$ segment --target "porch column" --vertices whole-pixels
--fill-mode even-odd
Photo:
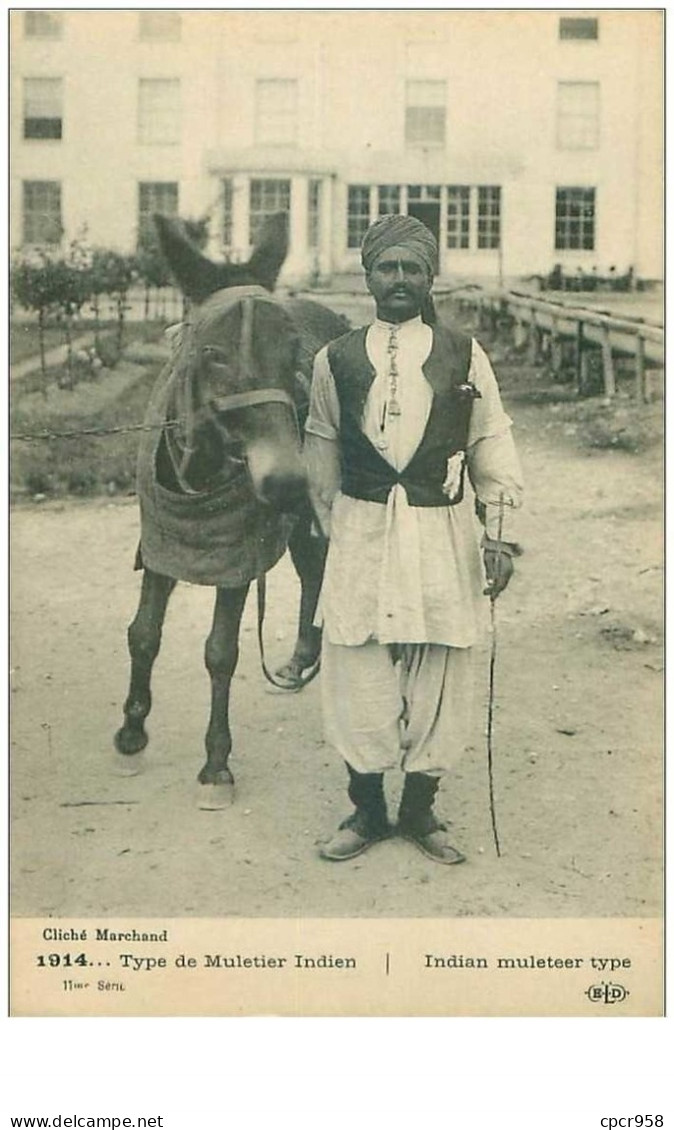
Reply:
[[[311,271],[308,252],[308,178],[304,176],[292,176],[291,181],[290,216],[289,231],[290,252],[287,262],[287,274],[293,277],[303,277]]]
[[[232,253],[235,261],[245,260],[248,256],[249,252],[250,203],[249,176],[242,173],[232,174]]]
[[[477,186],[473,185],[469,189],[470,194],[469,201],[469,249],[472,253],[478,250],[478,207],[479,199]]]
[[[321,180],[319,224],[319,270],[322,278],[329,278],[333,270],[333,252],[332,243],[333,221],[333,176],[326,176]]]
[[[446,185],[441,185],[440,190],[440,206],[439,229],[439,251],[440,275],[443,276],[448,273],[446,269],[447,247],[448,215],[448,194]]]
[[[372,224],[378,219],[378,186],[373,184],[369,188],[369,223]]]

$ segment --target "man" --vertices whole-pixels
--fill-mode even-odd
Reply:
[[[494,598],[507,586],[519,548],[512,535],[512,511],[521,503],[521,477],[510,428],[488,358],[476,341],[436,323],[430,291],[438,266],[438,246],[430,230],[410,216],[384,216],[370,227],[362,244],[362,262],[378,316],[372,325],[346,333],[316,356],[305,448],[313,504],[329,545],[321,599],[323,621],[322,696],[326,737],[346,762],[353,812],[321,850],[322,857],[335,862],[352,858],[391,834],[383,786],[385,770],[400,766],[405,774],[397,830],[438,863],[451,864],[464,860],[432,810],[440,778],[454,766],[464,747],[471,686],[471,654],[485,593]],[[482,518],[486,590],[476,527],[476,509]],[[475,493],[464,491],[465,471]]]

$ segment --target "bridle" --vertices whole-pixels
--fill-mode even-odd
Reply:
[[[235,288],[237,294],[244,292],[239,299],[242,311],[238,374],[240,380],[253,379],[253,311],[255,302],[267,302],[273,305],[278,305],[272,298],[257,288]],[[276,402],[285,404],[290,407],[297,423],[296,406],[290,394],[282,387],[269,387],[260,389],[252,389],[212,398],[211,403],[214,410],[218,413],[225,413],[241,408]],[[229,366],[222,360],[217,359],[225,356],[224,351],[216,345],[206,345],[201,348],[201,355],[215,371],[220,371],[223,377],[228,378],[231,373]]]
[[[244,286],[229,289],[212,297],[196,314],[183,345],[188,360],[182,385],[183,441],[180,456],[174,460],[174,468],[181,487],[186,493],[193,493],[186,478],[187,467],[196,449],[195,434],[199,425],[207,420],[217,432],[224,445],[226,457],[235,464],[246,463],[239,453],[241,444],[232,434],[226,422],[227,414],[244,408],[279,402],[289,408],[299,435],[299,427],[296,404],[288,391],[280,386],[241,389],[241,385],[254,380],[253,335],[254,303],[278,304],[262,287]],[[237,366],[232,366],[230,354],[217,344],[199,345],[197,340],[202,331],[211,329],[215,321],[238,304],[242,307]],[[195,404],[193,380],[205,365],[220,379],[221,386],[225,388],[235,380],[240,390],[209,397]]]

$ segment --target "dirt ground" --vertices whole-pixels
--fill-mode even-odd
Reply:
[[[550,405],[516,404],[511,406],[528,489],[521,530],[526,549],[511,587],[497,604],[498,663],[494,745],[496,799],[503,858],[495,857],[489,817],[484,730],[489,640],[476,653],[478,698],[472,747],[438,803],[468,861],[460,867],[439,868],[404,841],[386,841],[351,863],[331,864],[319,860],[315,847],[348,811],[343,767],[322,740],[318,682],[294,696],[268,690],[258,666],[253,593],[247,607],[232,706],[237,803],[227,811],[203,812],[195,804],[210,691],[202,657],[213,601],[213,591],[181,585],[172,599],[156,673],[145,773],[133,778],[118,776],[111,744],[126,693],[127,661],[125,629],[135,610],[140,578],[131,569],[139,526],[134,499],[21,506],[11,518],[12,616],[11,805],[13,914],[45,916],[388,916],[499,916],[518,917],[649,916],[661,912],[662,674],[661,452],[583,451]],[[267,637],[271,661],[280,663],[291,650],[298,597],[295,576],[287,558],[270,574]],[[401,785],[393,774],[387,788],[393,806]]]

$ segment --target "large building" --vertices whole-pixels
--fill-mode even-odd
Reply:
[[[663,154],[663,13],[656,10],[321,11],[111,10],[14,11],[11,15],[11,239],[13,248],[70,239],[86,228],[90,242],[131,251],[155,210],[196,218],[210,216],[211,253],[245,259],[263,216],[279,209],[289,210],[291,243],[285,279],[329,278],[357,269],[359,243],[368,224],[380,214],[399,210],[422,218],[439,236],[442,275],[501,278],[548,272],[558,262],[567,270],[634,270],[638,278],[662,278]]]

